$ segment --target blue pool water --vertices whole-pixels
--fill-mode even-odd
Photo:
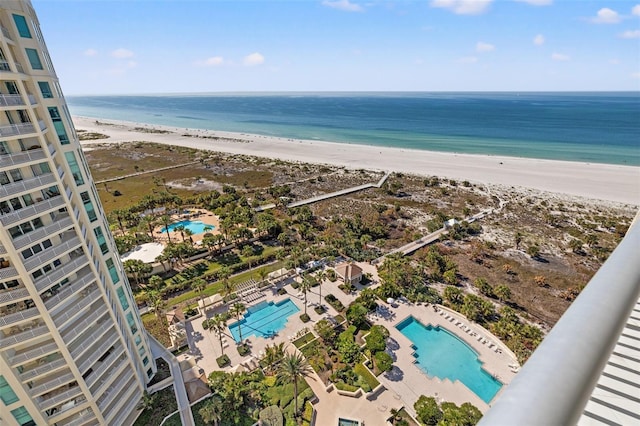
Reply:
[[[182,220],[184,221],[176,222],[168,226],[168,230],[171,232],[176,231],[176,228],[180,226],[184,226],[185,228],[190,230],[194,235],[201,234],[208,230],[212,230],[216,228],[212,225],[205,224],[201,221]]]
[[[241,327],[243,340],[252,335],[258,337],[270,337],[276,334],[285,327],[288,317],[300,310],[289,298],[278,303],[270,302],[262,302],[247,309],[242,320],[229,325],[229,328],[235,341],[239,343],[239,327]]]
[[[359,421],[341,418],[339,418],[338,426],[359,426],[360,424],[360,422]]]
[[[396,326],[401,333],[413,342],[415,350],[416,365],[430,377],[448,378],[452,381],[459,380],[479,397],[488,404],[502,387],[502,383],[494,378],[482,368],[482,363],[478,360],[477,353],[463,341],[443,328],[430,326],[425,326],[413,317],[409,317]]]

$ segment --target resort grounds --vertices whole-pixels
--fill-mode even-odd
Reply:
[[[454,334],[477,352],[484,369],[506,386],[515,377],[517,361],[515,355],[494,336],[486,330],[457,313],[438,305],[416,304],[401,299],[390,303],[380,300],[377,313],[370,313],[367,318],[371,323],[384,325],[391,333],[386,346],[394,361],[393,371],[377,376],[383,388],[358,397],[341,395],[331,386],[327,386],[315,372],[307,381],[318,399],[314,405],[317,425],[337,425],[339,418],[347,418],[361,421],[368,426],[382,424],[380,419],[388,417],[390,410],[404,408],[415,416],[413,406],[420,395],[433,396],[436,400],[453,402],[459,405],[469,401],[483,412],[490,408],[487,404],[460,382],[427,377],[414,363],[412,343],[394,327],[407,317],[412,316],[424,324],[442,327]],[[245,371],[259,368],[259,361],[267,346],[284,342],[286,351],[297,351],[292,341],[312,330],[315,323],[328,316],[336,317],[342,315],[322,299],[322,304],[326,310],[323,314],[316,313],[313,308],[320,302],[317,286],[307,293],[307,313],[311,320],[305,324],[299,317],[304,310],[304,296],[291,287],[291,283],[300,277],[292,277],[261,290],[264,296],[254,303],[271,302],[277,303],[287,299],[292,300],[300,310],[289,317],[285,328],[272,337],[246,337],[250,330],[244,331],[243,340],[248,342],[252,352],[246,356],[240,356],[236,348],[236,344],[227,327],[224,352],[232,361],[223,371]],[[207,377],[212,371],[220,370],[215,360],[222,355],[219,339],[215,333],[203,328],[203,320],[228,310],[225,305],[205,309],[204,315],[188,322],[186,328],[189,349],[178,356],[179,360],[202,370]],[[339,279],[334,282],[326,279],[321,285],[322,295],[332,294],[346,306],[353,302],[362,286],[357,283],[355,292],[347,294],[337,287],[340,283]],[[356,264],[372,277],[369,288],[375,288],[378,284],[377,269],[365,262]],[[464,331],[463,325],[474,330],[475,336]],[[288,293],[281,295],[277,294],[280,288],[286,289]],[[488,341],[498,345],[490,348]],[[485,343],[477,338],[484,337]],[[444,313],[453,320],[446,319]]]

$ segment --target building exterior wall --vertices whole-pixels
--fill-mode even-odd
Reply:
[[[0,232],[0,411],[3,425],[62,425],[123,424],[135,407],[155,370],[154,360],[121,262],[39,27],[37,18],[30,1],[0,0]]]

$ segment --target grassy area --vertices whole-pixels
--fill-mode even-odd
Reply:
[[[313,333],[309,332],[310,333],[307,333],[301,337],[293,341],[293,344],[298,348],[302,347],[303,346],[309,342],[315,339],[315,335]]]
[[[375,389],[380,383],[361,362],[354,367],[354,372],[363,378],[367,384],[372,388],[370,389]]]
[[[173,386],[170,386],[153,394],[155,400],[152,408],[143,411],[134,423],[134,426],[138,426],[159,425],[164,418],[173,412],[177,410],[177,403],[174,391]]]

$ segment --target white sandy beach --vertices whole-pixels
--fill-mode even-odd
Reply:
[[[459,154],[351,144],[290,139],[249,134],[195,129],[188,129],[112,120],[78,117],[73,117],[75,128],[110,135],[108,139],[81,142],[85,147],[95,143],[112,143],[134,141],[145,141],[235,154],[250,155],[298,162],[328,164],[347,167],[390,171],[429,176],[436,176],[481,183],[521,187],[599,200],[603,200],[640,206],[640,167],[481,155]],[[164,134],[134,131],[135,127],[170,131]],[[203,137],[215,137],[221,139],[207,139]]]

